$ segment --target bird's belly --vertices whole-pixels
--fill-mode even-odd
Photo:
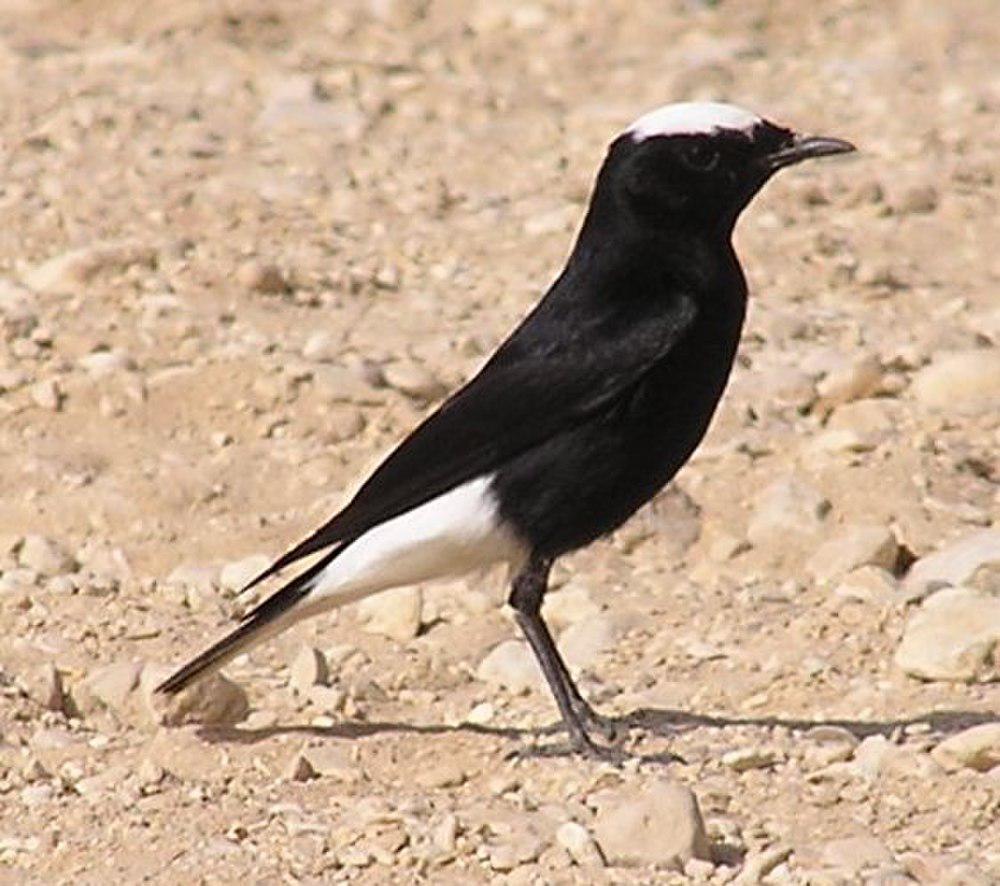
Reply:
[[[650,499],[678,472],[703,438],[724,387],[727,371],[708,377],[702,369],[694,384],[684,384],[675,367],[665,378],[650,378],[633,395],[609,412],[560,434],[499,470],[495,482],[501,514],[540,554],[553,557],[583,546],[617,528]]]

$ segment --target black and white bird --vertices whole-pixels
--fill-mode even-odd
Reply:
[[[739,213],[775,172],[803,160],[855,150],[846,140],[802,136],[735,106],[718,103],[667,104],[643,116],[612,142],[595,184],[587,212],[566,267],[544,297],[476,375],[402,441],[340,512],[254,579],[249,588],[310,554],[321,556],[247,615],[240,626],[171,676],[158,689],[174,694],[251,646],[307,618],[387,589],[506,562],[513,576],[509,602],[550,686],[575,749],[594,756],[607,750],[590,739],[589,728],[607,733],[606,724],[581,697],[539,612],[553,561],[615,530],[674,476],[702,440],[727,381],[743,326],[747,296],[745,280],[730,240]]]

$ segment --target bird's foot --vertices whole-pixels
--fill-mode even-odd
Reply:
[[[558,757],[564,757],[575,754],[588,759],[600,762],[607,762],[619,766],[629,759],[630,755],[620,748],[596,743],[585,733],[579,737],[571,737],[569,742],[561,742],[539,746],[524,746],[510,751],[505,758],[509,760],[523,760]]]
[[[630,755],[619,747],[595,743],[586,732],[571,736],[571,747],[574,752],[585,758],[601,762],[608,762],[620,766],[629,759]]]
[[[573,698],[572,703],[573,710],[583,725],[589,730],[597,733],[606,740],[613,743],[620,739],[626,732],[621,728],[619,722],[612,718],[604,716],[596,711],[582,698]]]

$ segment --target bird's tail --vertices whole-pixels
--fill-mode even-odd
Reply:
[[[245,616],[242,623],[234,630],[183,666],[158,686],[156,691],[171,694],[177,693],[198,680],[216,671],[241,652],[264,641],[313,613],[302,603],[312,590],[323,571],[343,548],[337,548],[278,590]]]

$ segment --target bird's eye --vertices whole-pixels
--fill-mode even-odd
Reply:
[[[709,172],[717,166],[720,158],[719,152],[712,146],[700,141],[684,143],[680,148],[680,157],[684,164],[691,169],[701,172]]]

